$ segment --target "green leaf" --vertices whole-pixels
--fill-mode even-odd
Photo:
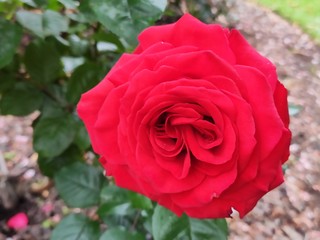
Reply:
[[[135,211],[131,208],[130,203],[122,203],[120,204],[116,202],[109,202],[101,205],[98,210],[98,214],[100,215],[102,219],[107,218],[109,218],[110,221],[110,216],[114,215],[115,216],[122,217],[131,215]]]
[[[7,91],[13,88],[14,88],[15,82],[14,73],[12,72],[0,72],[0,93]]]
[[[152,208],[152,204],[151,200],[143,196],[125,189],[120,188],[114,185],[104,186],[101,192],[101,205],[97,212],[101,219],[109,226],[117,226],[121,225],[125,227],[130,227],[136,220],[138,218],[143,219],[142,213],[144,209],[148,210]]]
[[[38,161],[38,165],[42,173],[47,176],[52,178],[59,170],[66,166],[68,166],[74,163],[83,159],[83,157],[81,151],[76,146],[72,145],[69,148],[60,155],[56,157],[50,158],[45,158],[40,155],[39,156]]]
[[[78,5],[76,4],[79,2],[72,0],[58,0],[58,2],[59,2],[65,6],[65,8],[70,9],[76,9]]]
[[[76,56],[81,56],[85,54],[88,51],[89,47],[89,42],[86,40],[79,38],[76,34],[69,36],[70,49],[72,54]]]
[[[128,202],[127,195],[127,190],[121,188],[114,185],[110,185],[103,187],[103,189],[101,191],[101,196],[100,194],[101,202],[102,203],[115,202],[120,203],[124,203]]]
[[[59,54],[54,45],[48,42],[33,42],[26,48],[25,59],[24,58],[26,68],[30,75],[32,80],[33,81],[40,85],[44,85],[48,83],[53,82],[59,75],[62,70],[62,66]]]
[[[68,104],[66,98],[66,92],[65,85],[61,84],[47,84],[45,90],[46,88],[46,93],[50,95],[49,96],[61,106],[64,107]]]
[[[83,208],[93,206],[98,204],[100,200],[100,191],[105,180],[105,178],[102,174],[100,170],[93,166],[78,162],[61,169],[55,176],[55,181],[56,187],[60,195],[67,205],[71,207],[76,207]]]
[[[98,32],[93,35],[93,37],[94,39],[99,42],[101,41],[104,42],[108,42],[112,43],[117,46],[117,49],[122,52],[126,50],[125,49],[123,45],[117,36],[111,32],[101,31]]]
[[[41,109],[41,119],[50,118],[58,118],[63,117],[67,114],[66,113],[58,103],[48,96],[45,96],[42,108]]]
[[[164,208],[159,205],[157,205],[154,211],[154,213],[152,219],[152,232],[154,239],[155,240],[171,240],[178,239],[177,237],[183,232],[184,232],[188,229],[189,225],[188,218],[184,215],[180,218],[175,215],[170,211]]]
[[[97,20],[96,16],[91,7],[89,4],[90,4],[90,1],[80,1],[80,5],[78,9],[79,9],[80,13],[76,15],[76,19],[77,18],[79,22],[88,23],[93,23],[97,21]]]
[[[128,198],[130,201],[133,208],[148,210],[152,209],[153,208],[152,201],[148,198],[142,195],[135,192],[129,191],[128,192]]]
[[[3,93],[0,102],[0,107],[2,115],[7,115],[9,114],[19,116],[24,116],[29,114],[40,108],[43,102],[43,94],[35,88],[25,83],[19,83],[14,86],[14,88],[7,91]]]
[[[74,140],[77,129],[76,127],[76,123],[73,117],[69,114],[65,114],[64,116],[59,116],[48,118],[41,118],[34,128],[34,135],[33,142],[34,148],[39,154],[41,156],[45,158],[50,158],[58,156],[68,148]]]
[[[75,104],[79,101],[81,94],[85,92],[95,86],[102,78],[102,70],[100,66],[96,64],[87,62],[80,66],[76,68],[71,77],[68,83],[67,88],[67,100],[72,103]]]
[[[124,239],[131,240],[144,240],[145,238],[142,234],[131,232],[128,231],[121,228],[111,228],[113,229],[109,229],[102,234],[99,240],[126,240]]]
[[[77,146],[82,150],[87,150],[90,146],[91,144],[89,136],[85,127],[82,121],[79,120],[78,123],[78,129],[76,134],[75,139],[74,141]]]
[[[32,0],[20,0],[21,2],[32,7],[36,8],[37,7],[36,3]]]
[[[154,240],[176,240],[180,239],[193,240],[203,240],[207,239],[214,240],[220,240],[227,239],[228,232],[227,228],[227,224],[225,219],[194,219],[190,218],[185,215],[178,217],[175,214],[157,204],[152,219],[152,231]]]
[[[22,6],[22,4],[21,0],[1,0],[0,3],[0,15],[5,17],[7,19],[11,19],[14,14],[15,14],[16,10]]]
[[[0,68],[1,68],[7,65],[11,62],[22,37],[22,31],[21,27],[10,22],[0,18],[0,48]]]
[[[189,218],[190,238],[192,240],[201,240],[205,239],[218,240],[227,240],[228,233],[228,229],[226,220],[224,219],[211,219],[213,220],[205,219],[195,219]]]
[[[161,0],[157,1],[153,0],[109,0],[108,1],[102,0],[92,0],[90,4],[97,17],[99,22],[100,22],[111,31],[117,35],[125,39],[129,44],[134,45],[137,43],[136,37],[141,30],[147,27],[152,24],[160,17],[166,6],[167,2],[166,0]]]
[[[58,35],[62,32],[67,32],[68,28],[68,23],[69,25],[68,19],[59,13],[54,11],[48,10],[46,11],[45,11],[42,17],[42,21],[43,33],[44,36],[48,36],[52,35],[54,36]]]
[[[68,23],[69,25],[68,19],[59,13],[51,10],[47,10],[42,14],[30,12],[30,11],[21,10],[16,13],[16,19],[22,26],[41,38],[52,35],[55,36],[59,35],[62,32],[66,32],[68,29]]]
[[[101,202],[103,203],[114,202],[121,203],[125,203],[129,202],[133,208],[140,209],[148,210],[153,208],[152,201],[148,198],[142,195],[135,192],[131,191],[118,187],[114,185],[110,185],[104,187],[101,192]]]
[[[99,223],[91,220],[85,216],[80,214],[71,214],[64,218],[53,231],[50,239],[53,240],[90,240],[99,239],[100,231],[99,227]]]
[[[120,204],[116,202],[109,202],[101,205],[98,210],[97,213],[100,218],[104,223],[110,227],[114,227],[123,226],[127,228],[129,228],[133,223],[135,218],[139,213],[130,206],[130,203],[124,203]]]
[[[39,8],[40,7],[45,8],[47,6],[48,2],[48,0],[33,0],[36,4]]]
[[[25,28],[33,33],[39,37],[44,37],[42,23],[42,15],[40,14],[27,11],[23,10],[21,10],[16,13],[16,20]]]

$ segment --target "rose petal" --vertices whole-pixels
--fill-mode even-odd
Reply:
[[[174,176],[168,171],[161,168],[152,155],[150,157],[150,153],[144,151],[139,143],[137,151],[137,157],[139,161],[141,167],[140,172],[144,178],[154,189],[160,193],[173,193],[185,191],[193,188],[200,184],[205,177],[202,173],[195,171],[191,168],[189,172],[188,176],[182,179],[178,179]]]
[[[276,145],[282,135],[282,130],[284,126],[283,122],[279,116],[276,108],[274,104],[273,94],[271,89],[267,82],[265,77],[257,70],[251,67],[241,66],[237,65],[235,68],[241,77],[241,81],[238,82],[239,86],[245,88],[247,93],[245,97],[251,105],[253,114],[256,124],[256,137],[260,147],[261,157],[263,159],[269,154]],[[251,89],[254,89],[254,91],[247,92]]]
[[[283,101],[283,99],[287,99],[287,95],[288,95],[287,91],[284,87],[280,82],[277,82],[277,85],[275,89],[274,95],[274,99],[275,105],[278,111],[279,115],[284,123],[284,124],[287,129],[289,125],[289,116],[288,107],[288,103],[287,101]]]
[[[99,149],[99,153],[110,161],[117,161],[118,164],[125,164],[126,160],[123,156],[128,155],[124,152],[120,152],[119,144],[118,139],[118,132],[115,126],[117,126],[120,118],[119,113],[120,100],[127,88],[127,85],[123,85],[117,88],[110,92],[100,109],[99,114],[94,126],[94,133],[97,140],[96,143]]]
[[[154,69],[158,69],[162,66],[169,66],[178,69],[184,73],[184,77],[187,77],[193,79],[202,79],[209,76],[222,75],[228,78],[236,80],[238,77],[237,73],[227,61],[221,58],[213,52],[204,50],[203,51],[191,52],[174,55],[169,55],[161,60],[155,65]]]
[[[233,203],[234,202],[226,200],[217,198],[218,199],[213,199],[209,204],[201,205],[201,207],[188,208],[184,208],[185,213],[189,216],[191,217],[198,218],[225,218],[229,217],[232,212],[231,207],[232,209]]]
[[[233,54],[228,45],[228,40],[224,30],[221,26],[213,24],[209,25],[205,24],[188,14],[184,14],[175,24],[157,27],[152,27],[148,28],[141,33],[138,38],[140,43],[139,47],[139,51],[143,50],[156,43],[161,42],[169,42],[175,46],[188,45],[195,46],[200,49],[206,50],[210,50],[214,52],[221,57],[225,59],[231,63],[235,63],[235,58]]]
[[[204,181],[198,186],[192,190],[175,194],[172,195],[172,200],[179,206],[186,208],[194,207],[199,206],[210,203],[214,198],[219,198],[220,195],[236,180],[237,174],[236,162],[234,162],[234,165],[231,171],[226,172],[214,177],[206,177]]]
[[[184,179],[188,174],[190,170],[191,165],[191,161],[190,154],[188,149],[184,150],[186,151],[180,151],[180,155],[179,153],[175,158],[169,158],[162,155],[156,154],[155,155],[156,162],[158,163],[160,167],[166,170],[172,174],[176,179]]]
[[[236,60],[236,64],[254,67],[260,70],[265,76],[273,92],[278,81],[275,67],[269,60],[258,53],[245,39],[238,30],[231,30],[229,37],[230,47],[234,53]]]
[[[101,81],[98,85],[89,91],[82,95],[79,103],[77,106],[77,111],[80,117],[83,121],[88,131],[91,142],[93,148],[96,153],[101,154],[102,152],[98,146],[100,141],[95,134],[94,126],[97,119],[98,112],[100,111],[101,106],[105,100],[106,96],[114,87],[112,83],[106,79]]]
[[[100,160],[101,163],[105,163],[103,165],[107,170],[107,175],[109,176],[113,176],[117,185],[118,186],[124,188],[143,194],[146,194],[140,186],[139,181],[133,172],[132,174],[128,166],[117,164],[112,164],[108,162],[104,162]]]

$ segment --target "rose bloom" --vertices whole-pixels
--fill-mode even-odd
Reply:
[[[95,152],[101,156],[100,161],[109,176],[113,176],[116,184],[121,187],[143,194],[179,215],[183,213],[196,218],[218,218],[229,217],[233,209],[237,210],[242,217],[251,210],[262,196],[283,182],[282,164],[288,159],[291,134],[288,128],[289,121],[286,90],[277,78],[275,66],[252,47],[237,30],[229,30],[214,24],[205,24],[187,14],[173,24],[149,27],[138,36],[139,44],[132,54],[124,54],[101,82],[94,88],[82,95],[78,108],[79,115],[86,125]]]

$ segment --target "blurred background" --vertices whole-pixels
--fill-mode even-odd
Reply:
[[[91,208],[84,210],[66,205],[58,193],[54,181],[60,176],[55,176],[63,167],[80,160],[89,163],[96,162],[83,126],[75,114],[75,107],[81,93],[93,87],[108,71],[124,51],[132,51],[136,43],[136,36],[143,28],[153,24],[164,24],[174,22],[184,13],[188,12],[207,23],[220,23],[226,27],[239,29],[258,51],[276,64],[280,81],[288,88],[292,133],[291,156],[285,166],[285,183],[265,196],[251,213],[242,220],[228,219],[230,229],[229,240],[245,239],[313,240],[320,239],[320,46],[320,0],[308,0],[170,0],[137,1],[126,6],[123,1],[115,1],[89,0],[85,1],[69,0],[0,0],[0,219],[0,239],[49,239],[52,230],[67,213],[83,211],[91,220],[97,217]],[[28,220],[27,227],[16,229],[8,226],[8,220],[19,213],[25,213]],[[127,7],[131,9],[131,18],[126,11]]]

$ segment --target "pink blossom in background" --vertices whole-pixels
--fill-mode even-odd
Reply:
[[[20,212],[13,216],[8,220],[7,225],[8,227],[17,230],[22,229],[27,227],[28,223],[28,218],[26,214],[22,212]]]

